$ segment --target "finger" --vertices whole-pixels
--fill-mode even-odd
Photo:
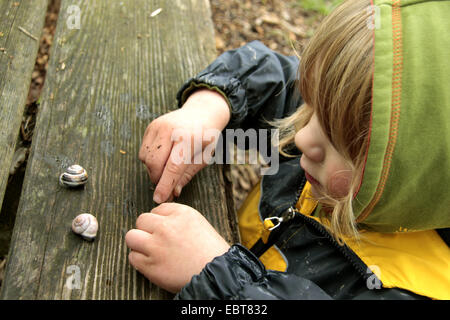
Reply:
[[[149,154],[150,156],[150,151],[153,144],[153,142],[156,136],[156,133],[153,132],[149,134],[148,139],[142,140],[141,148],[139,150],[139,160],[140,160],[145,164],[148,159]]]
[[[176,198],[180,197],[181,193],[182,190],[184,186],[183,186],[179,184],[175,187],[175,188],[173,192],[174,197],[178,197]]]
[[[151,174],[150,169],[145,165],[145,161],[144,164],[149,177],[153,184],[153,182],[151,178]]]
[[[132,250],[128,255],[128,259],[131,265],[138,271],[142,273],[147,269],[151,261],[151,258],[140,252]]]
[[[167,202],[161,204],[156,207],[154,207],[151,211],[152,214],[163,216],[168,216],[172,214],[173,212],[180,211],[185,205],[179,203],[171,202]]]
[[[198,172],[206,166],[206,164],[196,164],[188,166],[178,181],[175,188],[173,193],[175,197],[179,197],[181,193],[182,188],[188,184]]]
[[[173,141],[171,141],[170,136],[158,134],[160,135],[156,136],[148,150],[144,162],[148,169],[150,178],[153,183],[156,184],[158,183],[162,175],[164,168],[172,150],[173,146]]]
[[[142,143],[139,152],[139,157],[138,155],[139,160],[140,160],[145,163],[146,155],[150,152],[150,148],[153,143],[153,141],[157,134],[157,130],[153,129],[149,130],[150,126],[149,126],[146,131],[142,140]]]
[[[132,229],[127,232],[127,233],[125,237],[125,241],[127,246],[132,250],[148,255],[151,253],[151,247],[152,239],[151,234],[142,230],[136,229]]]
[[[167,202],[173,202],[174,198],[175,198],[174,193],[175,192],[172,192],[169,197],[166,201]]]
[[[151,234],[155,232],[155,230],[157,230],[161,224],[161,217],[157,215],[156,215],[152,212],[148,213],[144,213],[138,216],[137,220],[136,221],[136,228],[142,230]]]
[[[189,155],[186,153],[186,149],[182,147],[184,145],[181,143],[176,143],[174,147],[165,166],[161,176],[155,189],[153,200],[157,203],[161,203],[167,200],[172,193],[178,182],[186,170],[188,166],[185,159],[190,159]]]

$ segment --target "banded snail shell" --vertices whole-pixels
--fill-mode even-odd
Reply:
[[[65,172],[61,174],[59,180],[61,185],[68,187],[72,187],[73,188],[82,186],[86,184],[88,179],[88,175],[86,170],[82,167],[79,165],[72,165],[67,168]]]
[[[72,231],[77,234],[84,238],[85,240],[92,241],[94,240],[97,234],[98,228],[98,222],[96,218],[92,215],[88,213],[84,213],[77,216],[72,222]]]

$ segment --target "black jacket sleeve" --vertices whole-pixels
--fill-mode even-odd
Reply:
[[[257,129],[270,127],[263,121],[283,118],[293,113],[302,103],[301,97],[296,87],[299,61],[295,56],[288,57],[271,50],[258,41],[253,41],[238,49],[225,52],[204,70],[184,84],[177,94],[177,98],[180,108],[191,93],[198,88],[205,87],[218,91],[228,100],[231,112],[231,118],[227,128],[234,129],[240,128],[244,130],[251,128]]]
[[[307,279],[291,274],[274,271],[266,270],[262,263],[248,250],[242,246],[238,244],[232,246],[228,252],[221,256],[217,257],[204,268],[200,274],[193,277],[190,283],[185,286],[175,297],[175,299],[193,299],[197,300],[206,299],[230,300],[255,299],[261,300],[274,299],[299,299],[308,300],[331,299],[331,297],[311,281]]]
[[[243,246],[235,243],[228,252],[207,264],[200,274],[194,276],[188,284],[175,296],[176,300],[291,300],[326,300],[335,299],[312,281],[294,274],[268,270],[264,266],[256,256]],[[394,288],[371,290],[363,284],[354,289],[355,293],[350,299],[361,300],[379,300],[383,299],[394,300],[414,300],[426,298],[405,290]]]

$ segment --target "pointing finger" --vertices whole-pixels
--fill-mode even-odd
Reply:
[[[156,187],[153,199],[155,202],[160,203],[164,202],[172,193],[178,182],[190,164],[192,159],[191,152],[191,146],[190,139],[183,139],[183,136],[178,136],[178,142],[176,138],[178,133],[171,137],[175,139],[171,151],[161,176]]]

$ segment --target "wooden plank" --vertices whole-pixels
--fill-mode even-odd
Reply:
[[[208,0],[147,0],[121,1],[99,0],[95,1],[63,0],[54,41],[31,153],[18,212],[1,295],[2,299],[158,299],[171,298],[170,294],[152,285],[129,265],[127,248],[124,239],[125,233],[135,226],[136,217],[143,212],[149,212],[155,205],[152,200],[153,188],[144,167],[137,156],[145,128],[152,119],[176,107],[175,94],[182,83],[209,63],[215,56],[213,30]],[[235,242],[237,232],[233,206],[229,204],[223,174],[220,166],[211,166],[202,170],[186,188],[177,202],[190,205],[203,213],[228,241]],[[81,212],[90,212],[98,218],[100,226],[99,237],[92,243],[83,241],[69,230],[73,218]],[[58,176],[65,167],[75,163],[85,166],[91,176],[88,183],[82,190],[68,190],[58,185]],[[69,29],[66,22],[69,5],[80,7],[80,29]],[[152,18],[151,13],[160,8],[163,10]]]
[[[0,126],[0,209],[9,177],[9,171],[19,132],[27,96],[31,80],[31,76],[35,62],[39,45],[39,40],[43,27],[47,5],[47,0],[26,1],[2,0],[0,4]]]

